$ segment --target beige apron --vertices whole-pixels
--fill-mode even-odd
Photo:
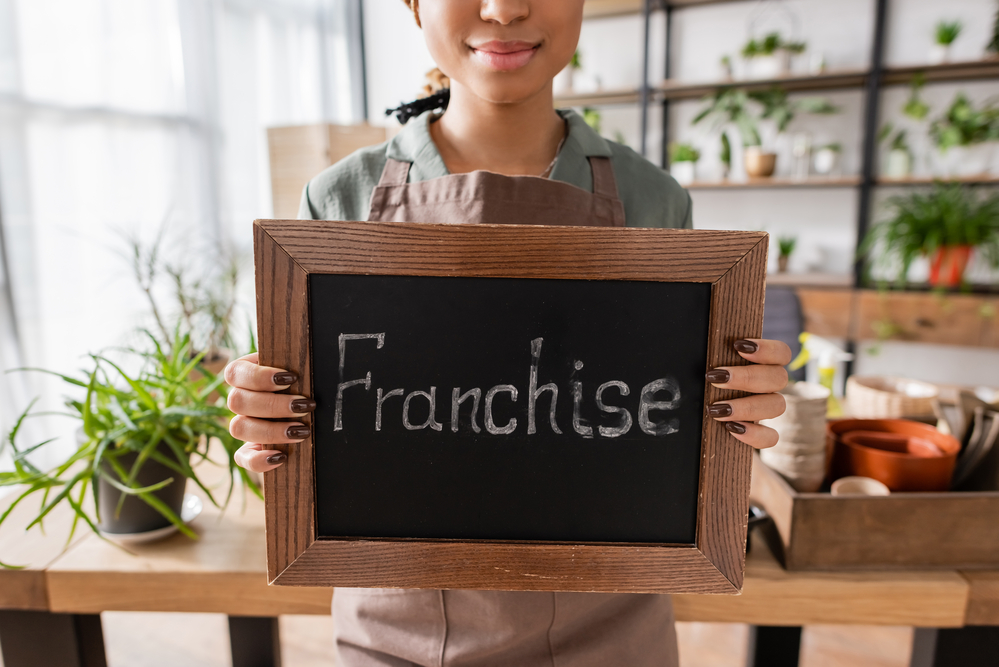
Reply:
[[[509,665],[519,667],[605,667],[609,665],[675,667],[678,663],[672,608],[669,597],[661,595],[444,590],[340,589],[333,594],[333,614],[338,667],[412,666],[431,667],[480,667]],[[592,194],[567,183],[535,177],[510,177],[480,171],[407,184],[410,163],[389,159],[371,198],[369,221],[472,222],[494,224],[556,224],[624,227],[624,214],[609,157],[589,157],[594,185]]]

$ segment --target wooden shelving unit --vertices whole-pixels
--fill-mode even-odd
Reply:
[[[696,181],[684,187],[690,190],[696,190],[719,189],[730,190],[760,188],[844,188],[860,186],[861,180],[859,176],[840,176],[838,177],[810,177],[806,179],[776,178],[759,178],[742,181],[731,180],[717,181]]]
[[[766,90],[775,87],[779,87],[790,92],[804,92],[840,89],[860,89],[866,81],[869,72],[863,71],[843,71],[831,72],[815,75],[788,76],[771,79],[755,79],[692,83],[672,80],[665,81],[660,87],[654,89],[655,96],[659,99],[673,100],[698,99],[725,89],[736,88],[749,91]]]
[[[584,5],[584,19],[637,14],[643,11],[644,0],[585,0]]]
[[[999,175],[984,174],[976,176],[948,177],[909,177],[900,179],[896,179],[884,177],[879,177],[876,182],[878,186],[889,187],[922,186],[931,185],[938,182],[943,183],[982,184],[995,184],[999,185]]]
[[[631,104],[640,104],[640,90],[610,90],[587,93],[582,93],[557,97],[554,104],[558,107],[575,107],[608,106]]]

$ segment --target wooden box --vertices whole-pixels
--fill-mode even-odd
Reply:
[[[798,493],[777,473],[769,468],[755,454],[750,497],[763,506],[773,519],[776,530],[769,531],[770,545],[788,570],[808,570],[972,568],[999,568],[999,492],[897,493],[885,497],[833,496],[828,493]]]
[[[276,218],[293,219],[297,216],[303,190],[306,184],[321,171],[357,150],[386,141],[386,129],[363,124],[346,126],[325,123],[312,125],[280,127],[267,129],[274,216]]]

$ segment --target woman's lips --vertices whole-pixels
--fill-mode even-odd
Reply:
[[[499,71],[508,71],[518,69],[526,65],[536,53],[538,46],[527,42],[506,42],[492,41],[471,48],[475,57],[486,66]]]

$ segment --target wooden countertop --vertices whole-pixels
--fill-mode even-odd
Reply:
[[[238,615],[329,614],[332,589],[267,586],[265,575],[263,503],[249,495],[243,507],[238,495],[224,515],[210,503],[192,525],[201,537],[195,542],[179,534],[153,544],[132,546],[131,554],[83,530],[67,551],[62,552],[72,513],[56,510],[46,522],[45,535],[35,528],[26,535],[21,529],[33,516],[38,501],[31,499],[17,509],[0,532],[0,560],[31,566],[23,571],[0,570],[0,608],[92,613],[108,610],[210,612]],[[674,596],[678,621],[739,622],[766,625],[851,624],[957,627],[966,624],[999,624],[999,572],[936,571],[821,573],[782,570],[761,536],[755,536],[748,559],[744,591],[741,596]],[[11,494],[0,501],[0,512],[15,498]]]

